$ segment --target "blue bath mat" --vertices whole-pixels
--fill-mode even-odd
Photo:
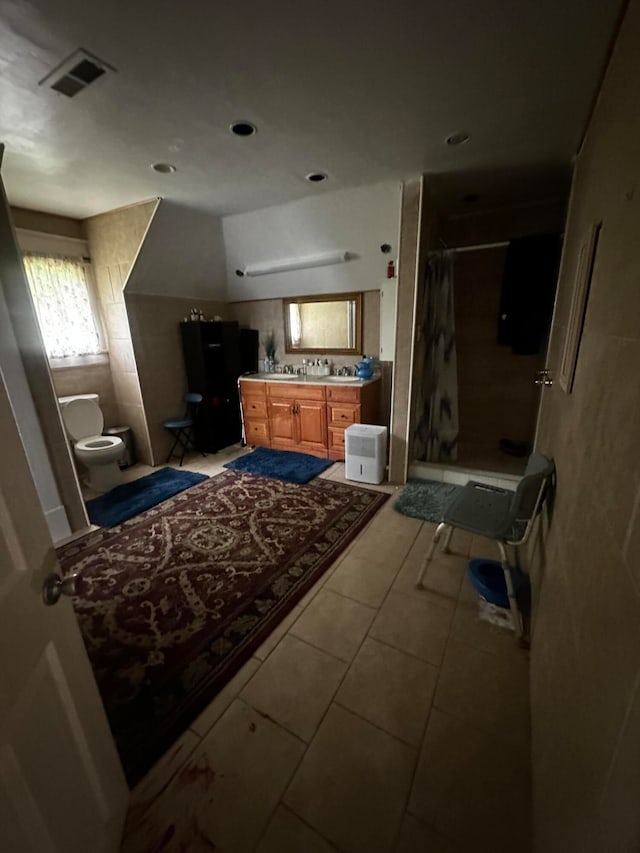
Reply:
[[[193,472],[166,467],[133,481],[118,486],[101,496],[87,501],[86,506],[91,522],[102,527],[115,527],[126,520],[151,508],[178,493],[209,478],[205,475]]]
[[[225,464],[224,467],[247,473],[279,479],[290,483],[303,484],[308,482],[333,464],[332,460],[290,451],[283,451],[260,447],[251,452]]]
[[[416,479],[408,482],[394,504],[394,509],[402,514],[427,521],[441,522],[444,509],[461,487],[456,485],[433,481]]]

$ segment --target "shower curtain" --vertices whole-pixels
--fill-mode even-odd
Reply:
[[[441,252],[429,258],[425,280],[420,290],[417,321],[416,364],[417,387],[415,400],[416,422],[413,451],[414,459],[437,463],[455,462],[457,458],[457,447],[459,427],[458,415],[457,368],[455,337],[453,271],[455,254],[451,252]]]

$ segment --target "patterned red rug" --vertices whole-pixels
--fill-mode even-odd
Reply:
[[[82,572],[82,585],[74,606],[128,780],[134,785],[196,717],[386,501],[387,495],[319,478],[304,486],[228,471],[195,486],[115,528],[98,531],[60,548],[58,554],[64,573]]]

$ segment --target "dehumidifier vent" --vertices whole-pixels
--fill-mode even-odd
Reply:
[[[376,447],[377,443],[375,438],[371,437],[353,436],[349,436],[349,452],[356,456],[371,459],[376,457]]]

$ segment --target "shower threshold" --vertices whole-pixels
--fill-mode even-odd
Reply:
[[[441,464],[430,463],[414,460],[409,467],[409,479],[423,479],[457,485],[464,485],[471,480],[513,490],[522,476],[489,471]]]

